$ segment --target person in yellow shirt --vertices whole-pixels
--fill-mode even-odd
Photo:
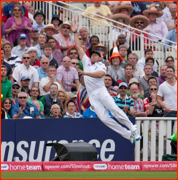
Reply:
[[[107,18],[110,18],[111,14],[112,14],[109,8],[107,7],[109,6],[103,5],[100,3],[103,1],[95,1],[93,6],[88,7],[86,10],[87,11],[93,13],[93,14],[88,13],[84,11],[82,14],[82,15],[91,17],[92,18],[96,19],[96,21],[92,20],[92,26],[106,26],[110,23],[107,20],[98,16],[96,16],[96,14]],[[102,22],[104,23],[101,23]]]

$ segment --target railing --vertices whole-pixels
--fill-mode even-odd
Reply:
[[[60,1],[62,5],[62,6],[54,4],[50,1],[49,2],[33,1],[32,3],[35,8],[38,9],[42,9],[45,13],[47,18],[46,19],[46,24],[48,19],[50,21],[52,17],[52,14],[57,13],[63,21],[71,21],[69,22],[76,20],[78,25],[79,25],[79,28],[84,27],[88,29],[89,34],[90,38],[93,35],[97,35],[99,38],[101,43],[109,47],[109,51],[112,48],[117,39],[113,39],[113,33],[114,29],[116,29],[120,31],[124,31],[122,27],[118,27],[118,25],[122,25],[125,28],[131,30],[130,33],[130,39],[126,39],[129,43],[130,44],[126,44],[131,47],[132,52],[138,53],[137,54],[139,58],[140,58],[144,56],[144,49],[151,48],[154,52],[154,57],[157,62],[160,66],[164,64],[164,62],[165,58],[169,55],[171,55],[175,58],[175,62],[177,62],[177,53],[174,47],[178,44],[176,43],[157,36],[126,25],[116,21],[92,13],[80,8],[81,7],[72,6],[71,4]],[[102,22],[93,18],[92,17],[84,16],[82,14],[83,10],[91,15],[94,15],[102,18],[108,21],[108,23]],[[158,38],[162,41],[160,42],[155,42],[151,39],[144,36],[144,34],[154,37]],[[167,45],[162,42],[166,41],[173,44],[172,46]],[[133,33],[136,29],[140,34]],[[64,13],[59,13],[60,9],[62,9]],[[117,25],[113,25],[114,22]],[[138,38],[135,39],[136,35]],[[169,49],[172,48],[172,50]]]
[[[171,154],[171,149],[170,140],[167,140],[167,138],[170,138],[173,133],[177,130],[177,118],[163,117],[149,117],[145,118],[137,117],[136,122],[138,133],[142,132],[143,136],[143,149],[141,153],[140,148],[140,141],[137,141],[135,145],[135,161],[149,161],[147,160],[153,161],[157,161],[155,160],[161,161],[164,153],[164,149],[166,150],[166,154]],[[143,157],[141,159],[141,157],[142,152],[143,153]],[[158,144],[156,143],[157,141],[158,139]],[[150,134],[149,130],[151,130]],[[159,124],[158,126],[156,125]]]

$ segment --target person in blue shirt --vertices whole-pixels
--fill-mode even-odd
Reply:
[[[27,102],[27,94],[25,92],[22,92],[18,93],[18,98],[17,96],[18,104],[13,104],[11,110],[11,116],[13,119],[20,118],[24,118],[26,116],[39,119],[41,118],[40,114],[38,110],[35,105],[32,104]]]
[[[46,78],[48,76],[47,73],[47,69],[49,65],[49,59],[45,57],[43,57],[40,62],[41,67],[38,68],[37,71],[39,75],[39,80],[41,81],[42,78]]]

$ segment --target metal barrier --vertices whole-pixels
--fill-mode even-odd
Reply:
[[[173,133],[177,130],[177,118],[165,117],[148,117],[144,118],[140,117],[135,118],[136,122],[138,133],[142,132],[143,136],[143,159],[141,159],[140,142],[141,141],[137,141],[135,144],[135,161],[142,161],[140,160],[146,161],[151,160],[149,161],[154,161],[159,160],[157,161],[162,161],[162,157],[164,153],[164,147],[166,150],[166,154],[171,154],[171,151],[170,140],[167,140],[167,138],[170,138]],[[158,124],[158,128],[156,130],[156,124]],[[156,142],[158,138],[158,143],[156,146]],[[151,130],[150,134],[149,130]],[[166,145],[165,143],[164,141],[166,141]],[[158,155],[157,159],[156,155]],[[174,122],[174,127],[173,125]],[[150,153],[149,151],[150,148]],[[150,156],[149,158],[147,157]]]

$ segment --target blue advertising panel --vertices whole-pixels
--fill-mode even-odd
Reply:
[[[57,142],[62,143],[68,143],[82,141],[92,144],[96,147],[98,154],[98,161],[134,161],[134,145],[130,143],[130,141],[124,138],[120,135],[115,132],[102,123],[99,119],[95,118],[82,118],[80,119],[41,119],[37,120],[29,119],[13,120],[2,120],[2,140],[1,144],[7,144],[10,140],[16,145],[14,149],[15,154],[11,155],[10,157],[4,156],[2,160],[7,161],[48,161],[52,160],[55,156],[55,151],[54,147],[45,146],[46,143],[53,143]],[[7,128],[13,125],[15,121],[15,126],[11,133],[6,133]],[[135,119],[133,118],[130,120],[134,123]],[[8,153],[8,147],[3,147],[7,151]],[[6,121],[7,123],[3,124]]]

